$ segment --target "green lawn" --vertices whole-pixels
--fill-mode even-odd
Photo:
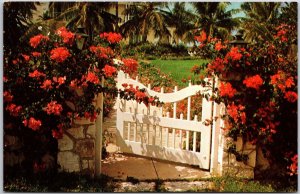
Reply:
[[[195,76],[191,72],[191,68],[195,65],[200,65],[209,61],[207,60],[202,59],[190,60],[164,60],[158,59],[156,60],[152,60],[149,62],[155,66],[155,67],[159,68],[163,72],[171,75],[172,79],[177,82],[179,86],[187,86],[188,83],[182,83],[181,79],[188,79],[188,78],[190,75],[192,80]]]

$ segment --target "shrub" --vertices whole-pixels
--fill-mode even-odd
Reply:
[[[129,93],[124,92],[116,90],[114,78],[120,66],[114,63],[113,60],[118,52],[118,43],[120,40],[120,35],[113,33],[107,33],[97,37],[91,43],[87,42],[84,48],[77,47],[77,41],[83,38],[69,31],[65,28],[60,28],[55,33],[48,36],[42,35],[36,35],[30,39],[29,45],[23,45],[23,49],[17,53],[13,53],[6,49],[4,55],[4,135],[11,135],[19,137],[21,142],[24,146],[22,151],[26,157],[22,167],[30,172],[43,171],[47,168],[42,159],[45,154],[49,153],[53,156],[55,161],[57,150],[57,143],[56,139],[62,137],[64,130],[70,128],[75,119],[85,118],[94,122],[101,110],[93,105],[95,98],[98,93],[104,93],[113,98],[120,92],[122,97],[136,99],[136,93],[140,94],[144,92],[137,89]],[[130,64],[130,70],[136,71],[138,67],[132,67],[138,63]],[[106,81],[106,86],[101,86],[101,80],[103,76]],[[110,110],[112,103],[104,105],[105,110]],[[149,97],[144,96],[142,102],[148,103]],[[10,150],[9,146],[5,146],[5,152]]]
[[[218,103],[222,103],[228,108],[223,118],[227,123],[225,130],[231,138],[243,137],[243,139],[262,148],[265,156],[270,162],[272,167],[278,166],[287,173],[292,175],[297,174],[297,101],[298,97],[297,92],[297,57],[294,50],[297,39],[297,32],[295,26],[283,24],[273,29],[273,40],[268,42],[262,39],[247,48],[234,47],[229,45],[227,41],[223,41],[216,39],[208,39],[202,40],[200,47],[209,49],[214,59],[210,63],[206,64],[206,76],[218,76],[220,80],[220,84],[211,98]]]

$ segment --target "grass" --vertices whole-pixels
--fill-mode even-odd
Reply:
[[[187,83],[183,83],[182,80],[184,79],[188,80],[189,76],[192,80],[196,77],[195,76],[192,72],[191,74],[191,68],[195,65],[202,65],[204,62],[204,64],[208,62],[208,60],[201,59],[187,60],[165,60],[158,59],[154,60],[151,60],[150,63],[154,65],[154,66],[158,68],[163,72],[170,75],[173,80],[180,86],[184,87],[188,85],[188,81]]]

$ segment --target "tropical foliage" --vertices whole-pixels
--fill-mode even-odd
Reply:
[[[230,34],[231,30],[233,30],[239,23],[238,19],[232,17],[233,13],[237,12],[234,10],[227,11],[227,7],[231,4],[227,2],[194,2],[193,4],[195,8],[196,14],[196,21],[195,25],[202,31],[204,31],[207,35],[207,36],[227,39]]]
[[[226,42],[219,39],[203,39],[204,43],[203,47],[210,49],[214,60],[207,64],[207,76],[218,76],[220,80],[220,84],[211,98],[218,103],[223,103],[226,108],[226,113],[222,116],[226,123],[224,129],[231,138],[243,137],[244,141],[249,141],[258,147],[262,148],[264,155],[269,161],[272,169],[276,167],[274,172],[288,173],[292,175],[297,174],[297,112],[297,103],[298,99],[297,90],[297,55],[294,51],[293,45],[297,39],[297,35],[296,26],[282,24],[272,29],[273,41],[267,41],[263,39],[258,39],[255,47],[250,47],[246,48],[229,46]],[[234,146],[228,149],[236,155],[238,160],[246,160],[248,156],[244,156],[235,151]],[[199,68],[194,68],[195,72],[199,72]]]
[[[152,30],[154,31],[155,37],[159,37],[161,39],[170,36],[164,17],[161,11],[161,7],[165,4],[164,3],[158,2],[140,2],[142,3],[137,3],[132,5],[127,9],[126,9],[124,14],[128,14],[133,18],[126,22],[120,27],[120,31],[123,35],[128,36],[135,36],[139,35],[142,36],[142,42],[146,42],[147,40],[148,33]]]
[[[23,46],[16,55],[9,52],[4,52],[4,133],[7,135],[14,135],[21,139],[24,145],[24,155],[26,156],[23,168],[30,172],[42,170],[46,169],[41,159],[47,152],[56,157],[57,147],[57,143],[55,139],[62,137],[64,130],[70,128],[76,119],[84,118],[94,122],[101,110],[94,106],[94,100],[99,93],[107,93],[114,97],[120,92],[122,98],[136,99],[140,102],[155,104],[158,100],[154,98],[150,98],[142,91],[137,88],[128,88],[129,91],[118,91],[115,86],[114,76],[117,74],[117,70],[121,68],[126,72],[133,72],[137,70],[137,61],[130,59],[122,59],[122,65],[113,63],[115,56],[117,45],[121,38],[119,34],[111,33],[102,34],[94,39],[93,44],[87,45],[81,49],[77,47],[76,42],[82,38],[63,27],[56,30],[56,33],[46,36],[39,34],[31,38],[28,44]],[[105,78],[108,84],[104,86],[101,79]]]

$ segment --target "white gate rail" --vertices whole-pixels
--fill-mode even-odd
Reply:
[[[207,120],[212,120],[212,102],[203,98],[202,101],[202,115],[199,122],[196,115],[191,121],[191,101],[193,96],[200,92],[202,94],[212,94],[211,88],[191,84],[178,92],[176,86],[173,93],[169,93],[159,92],[154,91],[138,82],[138,78],[134,80],[130,78],[121,71],[118,74],[117,87],[123,90],[122,83],[132,84],[135,87],[144,88],[149,95],[158,97],[161,102],[168,103],[173,103],[173,118],[170,118],[170,113],[164,113],[162,108],[151,106],[147,107],[143,104],[139,104],[135,101],[128,101],[118,98],[117,105],[117,143],[121,152],[130,153],[166,160],[194,165],[199,165],[200,168],[206,169],[210,169],[211,139],[211,126],[202,124]],[[177,103],[182,100],[187,100],[187,118],[184,119],[182,113],[179,120],[177,117],[176,112]]]

